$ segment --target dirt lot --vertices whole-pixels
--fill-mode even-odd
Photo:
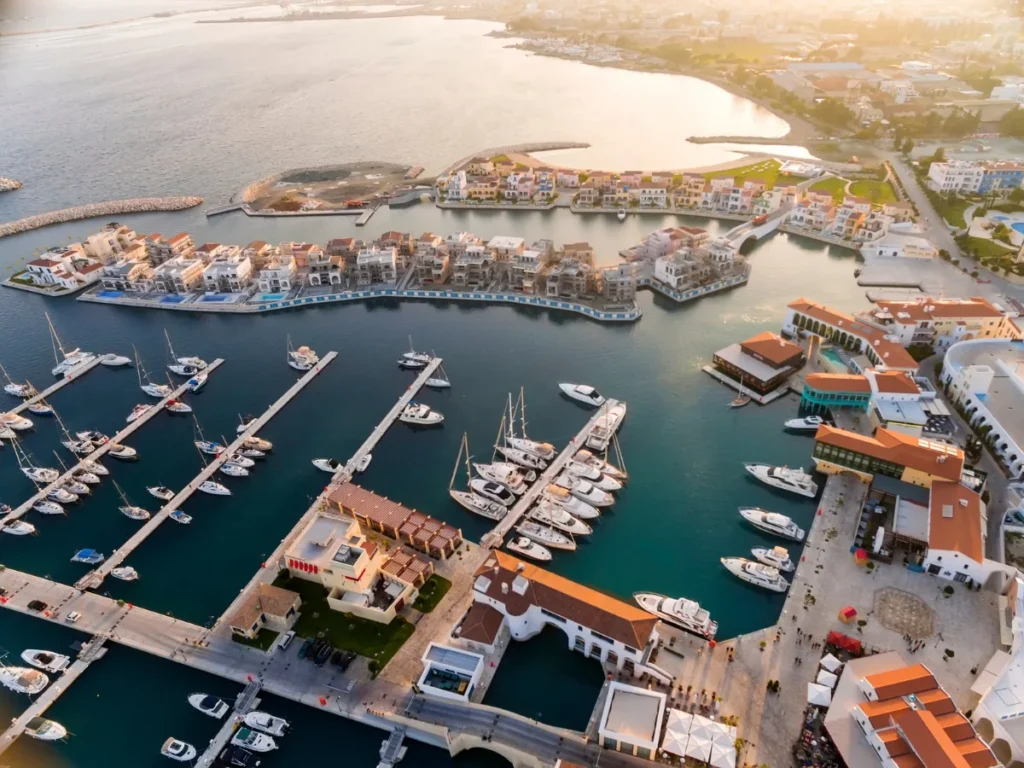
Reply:
[[[411,166],[379,162],[367,162],[287,171],[264,182],[253,192],[251,206],[258,210],[294,211],[305,210],[338,210],[346,208],[349,201],[358,201],[368,204],[379,198],[387,196],[412,183],[412,179],[406,178]]]

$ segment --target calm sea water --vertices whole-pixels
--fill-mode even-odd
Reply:
[[[382,440],[362,484],[461,527],[468,539],[478,539],[487,526],[449,501],[447,486],[463,431],[477,457],[487,457],[507,394],[525,387],[529,434],[563,445],[589,415],[557,392],[557,381],[587,382],[630,405],[620,440],[632,481],[577,553],[556,555],[553,570],[627,599],[638,589],[697,598],[720,621],[723,638],[773,622],[783,601],[730,578],[717,562],[722,555],[743,554],[765,539],[738,522],[736,507],[751,503],[784,512],[806,527],[815,511],[813,503],[782,496],[745,478],[742,461],[808,464],[809,440],[780,430],[796,401],[731,410],[731,393],[699,370],[716,349],[764,328],[778,328],[787,302],[802,293],[851,309],[863,301],[852,280],[853,257],[779,236],[753,250],[754,275],[747,287],[681,307],[643,293],[641,323],[618,327],[522,309],[380,302],[253,317],[196,316],[102,307],[0,290],[0,361],[15,378],[46,386],[53,360],[43,312],[48,309],[64,342],[100,352],[139,350],[148,369],[163,376],[166,327],[179,353],[228,360],[191,402],[206,436],[230,435],[240,414],[262,412],[296,377],[284,363],[285,339],[341,355],[265,429],[276,450],[247,480],[228,480],[231,498],[194,497],[185,507],[195,523],[163,526],[131,559],[142,580],[104,585],[112,595],[201,623],[221,612],[324,485],[310,458],[349,456],[411,380],[393,364],[408,339],[443,356],[453,389],[421,396],[447,416],[442,429],[414,432],[398,425]],[[0,172],[26,181],[25,190],[0,197],[0,220],[91,200],[157,193],[198,193],[221,200],[249,180],[281,168],[372,157],[441,166],[471,148],[530,140],[591,140],[593,165],[659,167],[720,161],[729,151],[683,143],[689,133],[782,133],[785,125],[753,106],[696,81],[599,69],[525,55],[483,35],[492,25],[420,19],[277,25],[193,25],[179,18],[7,40],[0,66],[6,108],[0,112]],[[67,745],[18,744],[3,760],[13,766],[106,766],[116,743],[118,765],[162,765],[158,744],[172,734],[201,746],[215,730],[184,703],[194,689],[232,695],[230,684],[117,647],[58,701],[51,714],[77,735]],[[424,206],[380,213],[361,231],[348,219],[268,220],[232,215],[206,220],[200,211],[123,218],[141,232],[190,230],[200,241],[324,240],[354,232],[370,238],[387,229],[515,235],[593,242],[603,263],[655,227],[681,219],[576,217],[564,212],[525,215],[442,212]],[[602,676],[596,664],[563,650],[559,635],[511,648],[486,701],[569,727],[584,725]],[[81,546],[110,552],[138,526],[117,512],[118,497],[109,481],[62,519],[30,517],[40,536],[0,539],[0,563],[70,582],[84,571],[68,559]],[[161,414],[131,439],[141,461],[108,466],[132,502],[155,509],[146,485],[181,486],[201,468],[191,420]],[[332,758],[343,739],[348,763],[371,765],[382,735],[281,701],[268,707],[297,722],[296,735],[264,763],[272,768],[310,757]],[[116,432],[141,395],[134,371],[97,369],[52,400],[68,428]],[[0,645],[15,657],[26,647],[65,649],[77,633],[0,611]],[[41,247],[85,235],[97,222],[80,222],[0,240],[0,267],[11,268]],[[0,500],[16,504],[32,491],[9,450],[0,451]],[[54,465],[59,436],[55,424],[40,417],[23,445],[41,463]],[[440,751],[414,746],[408,765],[452,765]],[[0,718],[19,712],[28,701],[0,691]],[[467,755],[456,766],[500,765],[488,755]],[[718,232],[719,223],[684,220]],[[630,117],[640,108],[658,121]]]

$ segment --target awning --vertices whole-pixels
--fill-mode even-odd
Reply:
[[[832,630],[827,637],[827,643],[833,645],[837,646],[855,655],[861,655],[862,651],[862,645],[860,641],[838,632]]]
[[[675,709],[669,709],[664,738],[661,747],[663,751],[679,756],[685,756],[688,739],[688,734],[693,717],[690,713]]]
[[[713,725],[711,720],[695,714],[690,730],[685,755],[705,762],[709,761],[714,734],[713,729],[709,725]]]
[[[824,685],[831,689],[834,688],[838,679],[836,675],[823,669],[819,671],[816,682],[819,684]]]
[[[820,661],[820,665],[827,670],[834,673],[843,665],[833,654],[829,653],[824,656]]]
[[[825,686],[815,683],[807,683],[807,699],[808,703],[818,706],[823,706],[827,707],[831,702],[831,689]]]
[[[735,747],[736,733],[736,728],[716,722],[709,761],[711,765],[717,768],[735,768],[737,757],[737,752]]]

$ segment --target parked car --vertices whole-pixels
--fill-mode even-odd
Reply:
[[[351,662],[355,660],[357,654],[350,651],[335,651],[331,659],[331,663],[340,667],[343,672],[350,666]]]
[[[282,635],[279,639],[277,643],[278,649],[285,650],[290,645],[296,634],[294,631],[288,631]]]
[[[304,641],[298,653],[298,657],[301,659],[306,657],[314,641],[308,638],[304,640]]]
[[[325,643],[315,658],[314,662],[318,666],[323,666],[326,661],[330,658],[334,650],[333,646],[329,643]]]
[[[46,602],[39,600],[33,600],[28,603],[28,609],[34,611],[38,612],[42,612],[46,610],[48,606]]]
[[[81,616],[81,613],[77,611],[70,611],[65,617],[64,622],[73,624],[77,622]]]

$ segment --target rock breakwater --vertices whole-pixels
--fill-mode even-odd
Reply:
[[[36,215],[0,225],[0,237],[11,235],[54,224],[97,217],[113,216],[123,214],[183,210],[199,206],[204,198],[196,196],[181,197],[142,198],[89,204]]]

